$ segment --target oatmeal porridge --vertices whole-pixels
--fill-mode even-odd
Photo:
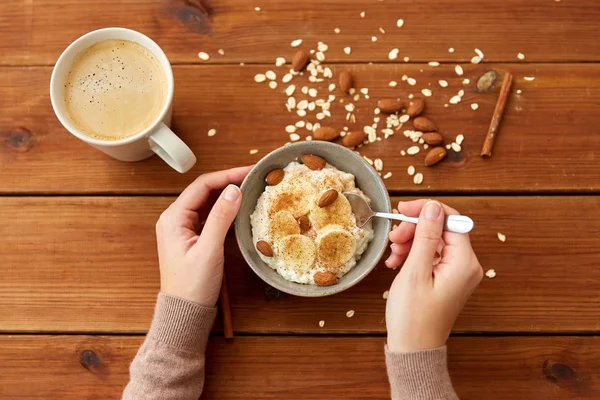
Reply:
[[[272,171],[267,177],[267,187],[258,200],[255,210],[250,217],[252,227],[253,241],[262,260],[287,280],[305,284],[330,285],[335,283],[355,266],[374,235],[371,221],[359,229],[349,203],[343,193],[351,193],[360,195],[369,200],[360,189],[355,186],[354,176],[339,170],[317,157],[323,164],[315,167],[314,163],[292,162],[282,170]]]

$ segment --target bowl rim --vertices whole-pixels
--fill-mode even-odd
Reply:
[[[377,252],[373,263],[361,274],[352,280],[347,282],[345,286],[335,285],[324,287],[330,289],[324,293],[292,293],[264,275],[262,270],[257,266],[255,266],[249,256],[249,249],[245,249],[241,241],[241,232],[240,221],[242,217],[239,213],[234,222],[236,241],[245,262],[262,281],[278,290],[291,295],[302,297],[324,297],[336,294],[351,288],[368,276],[378,264],[382,258],[387,248],[388,240]],[[270,159],[279,154],[294,149],[295,147],[318,146],[341,149],[354,159],[355,161],[364,166],[369,173],[377,182],[380,187],[388,194],[384,200],[386,208],[385,212],[391,212],[391,202],[387,188],[381,177],[362,157],[351,150],[343,146],[334,143],[321,141],[290,143],[273,150],[260,159],[252,168],[240,186],[242,194],[250,183],[252,177],[260,167],[268,163]],[[389,233],[391,226],[391,222],[388,218],[383,221],[385,231]],[[307,285],[290,281],[300,287]],[[291,159],[289,162],[296,161]]]

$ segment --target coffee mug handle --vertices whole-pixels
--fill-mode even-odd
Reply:
[[[190,170],[195,164],[197,160],[194,154],[188,146],[168,127],[163,122],[148,138],[149,143],[151,150],[164,160],[167,164],[180,173],[184,173]]]

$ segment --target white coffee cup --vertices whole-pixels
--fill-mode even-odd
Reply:
[[[196,158],[191,150],[170,128],[174,87],[173,73],[168,59],[160,47],[152,40],[146,36],[136,31],[123,28],[105,28],[90,32],[82,36],[69,45],[60,56],[54,68],[50,83],[50,94],[52,106],[56,115],[64,127],[74,136],[118,160],[131,162],[145,159],[156,153],[168,164],[178,172],[183,173],[191,169],[196,162]],[[167,83],[167,97],[163,107],[149,126],[135,135],[122,139],[109,141],[92,138],[80,131],[70,119],[67,112],[64,99],[64,87],[65,79],[77,54],[97,43],[108,39],[119,39],[135,42],[149,50],[155,55],[163,69]]]

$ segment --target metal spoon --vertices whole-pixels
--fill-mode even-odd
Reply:
[[[378,217],[418,224],[418,217],[410,217],[400,214],[376,212],[372,210],[367,202],[362,196],[350,193],[344,193],[349,202],[356,217],[357,225],[360,227],[364,226],[372,217]],[[473,229],[474,225],[472,219],[466,216],[458,215],[446,215],[444,230],[459,233],[468,233]]]

